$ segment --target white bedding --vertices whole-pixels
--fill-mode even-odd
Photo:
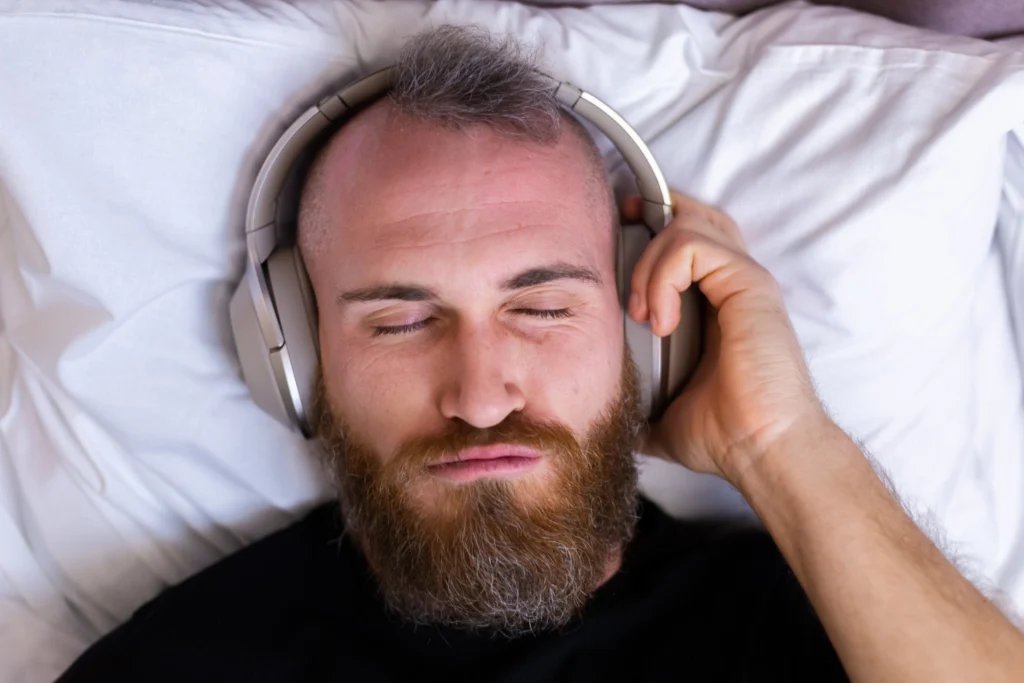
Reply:
[[[328,494],[299,438],[256,409],[240,378],[227,319],[227,296],[242,268],[242,211],[257,167],[276,134],[324,90],[386,63],[405,37],[426,25],[471,21],[544,43],[549,69],[608,100],[647,138],[673,186],[727,209],[741,225],[752,251],[778,277],[823,399],[839,422],[888,469],[904,498],[943,526],[953,547],[1024,607],[1024,412],[1019,349],[1012,332],[1011,303],[1022,316],[1024,160],[1003,195],[1005,133],[1024,122],[1024,54],[988,43],[924,32],[842,10],[789,3],[740,19],[669,5],[544,9],[483,1],[286,3],[281,0],[194,3],[97,0],[0,0],[0,662],[0,681],[50,681],[84,648],[159,591],[294,518]],[[644,486],[675,514],[746,514],[735,493],[722,484],[657,462],[646,466]]]

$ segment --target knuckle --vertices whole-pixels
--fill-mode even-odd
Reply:
[[[669,236],[671,247],[675,250],[683,250],[694,246],[703,239],[701,235],[690,230],[680,227]]]
[[[756,282],[759,289],[781,302],[783,298],[782,287],[776,278],[764,267],[751,259],[756,279]]]

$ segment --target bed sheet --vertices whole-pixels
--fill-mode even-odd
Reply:
[[[0,0],[0,540],[0,681],[50,681],[81,650],[159,591],[302,514],[329,494],[301,439],[256,409],[240,377],[227,318],[227,299],[242,269],[242,212],[257,167],[276,135],[326,89],[387,63],[404,38],[420,28],[449,21],[479,23],[541,45],[548,68],[613,104],[650,143],[671,184],[734,214],[753,252],[778,277],[821,395],[838,422],[885,466],[908,503],[941,529],[980,583],[992,582],[1023,606],[1024,430],[1020,368],[1012,329],[1006,253],[1020,229],[1003,219],[1005,134],[1024,120],[1024,54],[988,43],[934,34],[847,11],[792,2],[741,19],[670,5],[549,9],[473,0],[377,2]],[[643,484],[659,503],[676,515],[748,515],[735,492],[720,482],[656,462],[645,462]],[[602,141],[620,193],[629,189],[621,165]]]

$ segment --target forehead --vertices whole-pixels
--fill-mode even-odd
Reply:
[[[324,247],[316,251],[336,264],[340,259],[353,276],[381,270],[401,270],[427,260],[463,259],[468,264],[490,264],[497,258],[513,269],[519,260],[583,260],[596,269],[611,259],[611,215],[583,144],[567,131],[554,146],[503,135],[483,125],[456,131],[396,114],[389,106],[376,105],[349,123],[332,141],[323,161],[323,195],[320,199]]]

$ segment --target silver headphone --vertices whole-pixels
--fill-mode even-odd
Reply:
[[[244,275],[230,302],[230,317],[244,378],[256,403],[275,418],[311,437],[310,412],[313,404],[319,353],[317,308],[313,292],[295,241],[298,198],[304,169],[326,136],[353,114],[384,95],[392,87],[393,66],[367,76],[323,99],[300,116],[273,146],[258,175],[249,200],[245,226],[247,255]],[[645,143],[627,122],[601,100],[575,87],[544,75],[560,105],[592,124],[613,142],[634,174],[643,200],[643,225],[626,225],[621,228],[615,263],[620,305],[627,311],[630,279],[636,264],[654,233],[664,228],[672,218],[671,198],[663,174]],[[637,324],[625,313],[625,338],[639,369],[643,407],[648,418],[659,416],[695,368],[700,352],[700,313],[696,287],[681,294],[681,320],[674,333],[662,339],[654,335],[647,324]]]

